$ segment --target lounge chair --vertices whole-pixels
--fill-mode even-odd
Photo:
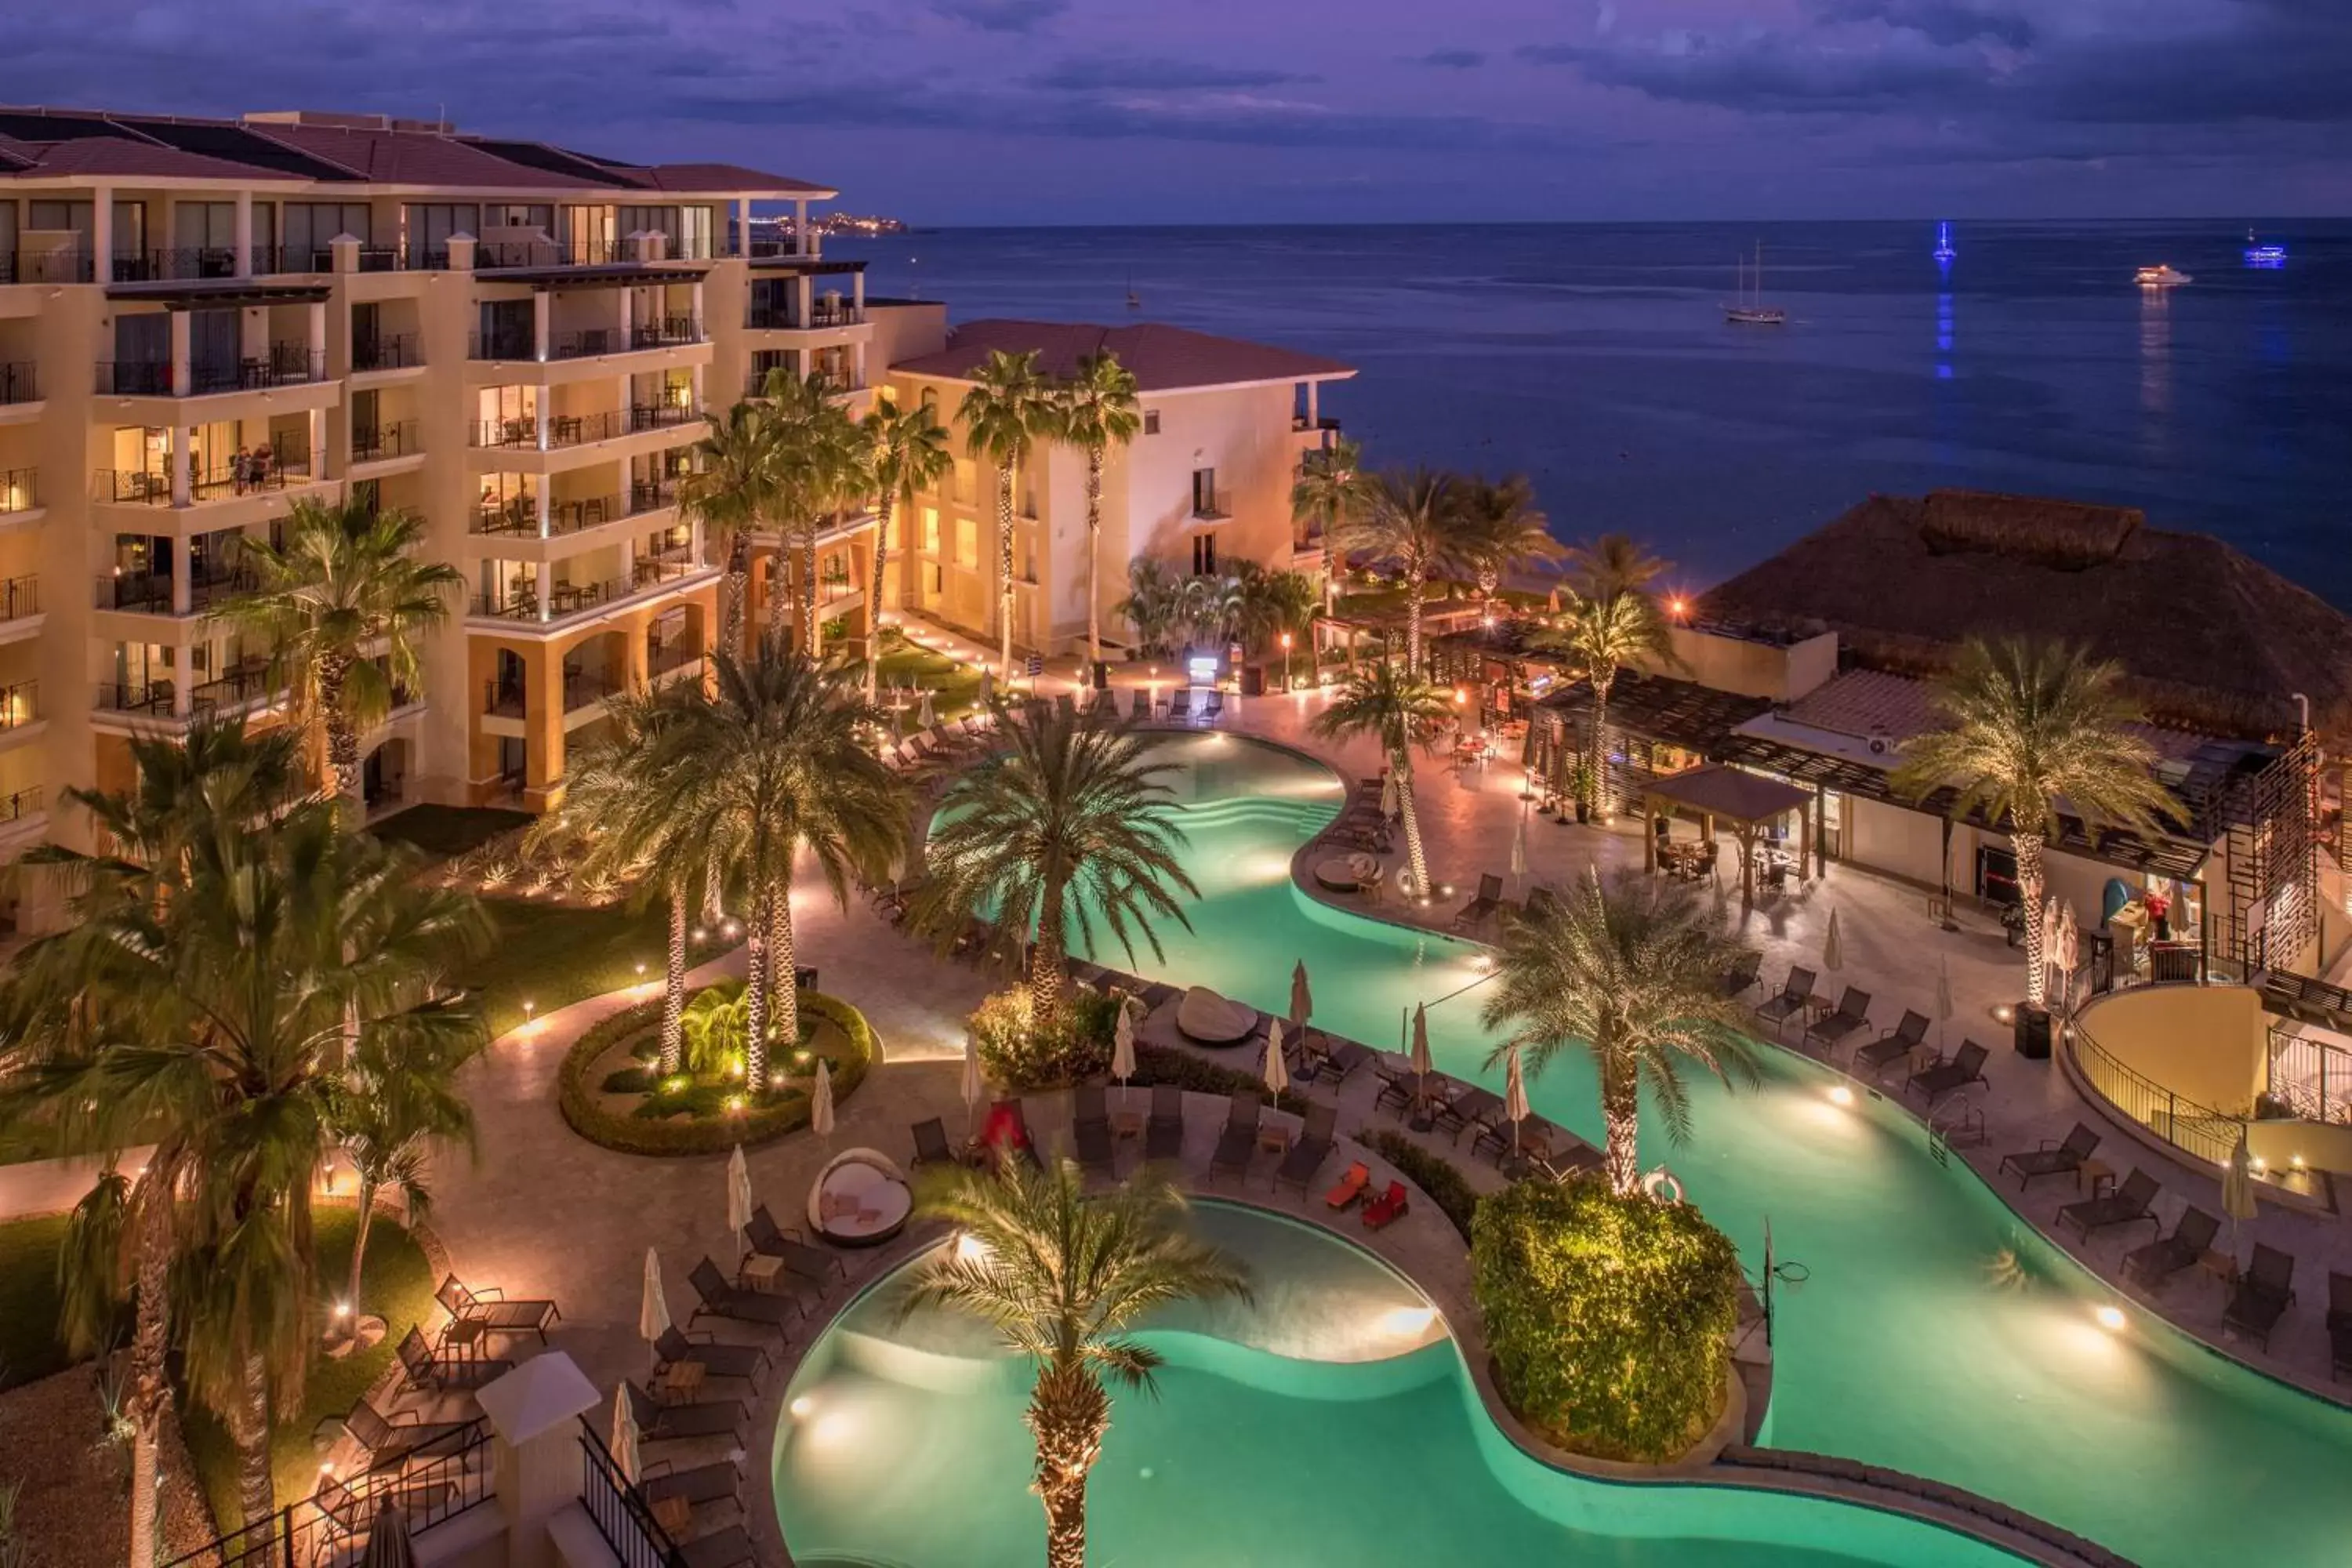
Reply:
[[[1237,1179],[1245,1175],[1255,1147],[1262,1108],[1262,1097],[1254,1090],[1236,1090],[1231,1098],[1227,1121],[1212,1160],[1211,1174],[1233,1173]]]
[[[1931,1107],[1942,1097],[1968,1085],[1985,1081],[1982,1069],[1990,1053],[1986,1047],[1972,1041],[1965,1041],[1951,1060],[1940,1062],[1913,1073],[1906,1083],[1906,1092],[1915,1089],[1920,1093],[1925,1103]]]
[[[739,1568],[758,1561],[747,1531],[742,1526],[733,1525],[685,1543],[678,1548],[678,1561],[682,1568]]]
[[[2106,1196],[2063,1205],[2057,1214],[2060,1226],[2075,1228],[2085,1244],[2097,1230],[2142,1221],[2160,1231],[2160,1224],[2149,1207],[2161,1187],[2158,1179],[2135,1167],[2118,1191]]]
[[[711,1400],[681,1405],[663,1405],[633,1382],[623,1382],[623,1397],[627,1397],[641,1439],[648,1442],[735,1435],[742,1430],[749,1407],[740,1400]]]
[[[2347,1369],[2352,1369],[2352,1276],[2331,1271],[2329,1275],[2329,1307],[2326,1321],[2331,1345],[2331,1379],[2340,1379]]]
[[[1906,1009],[1895,1028],[1882,1034],[1878,1040],[1859,1045],[1851,1062],[1853,1069],[1857,1076],[1866,1068],[1874,1079],[1882,1075],[1886,1068],[1911,1056],[1924,1042],[1930,1021],[1925,1015]]]
[[[446,1276],[435,1295],[451,1318],[480,1322],[488,1332],[514,1334],[534,1331],[545,1345],[549,1327],[561,1319],[557,1304],[551,1300],[507,1300],[497,1288],[471,1289],[460,1283],[455,1275]]]
[[[683,1500],[691,1508],[731,1500],[741,1509],[742,1468],[732,1460],[713,1461],[683,1470],[675,1469],[670,1459],[656,1459],[645,1465],[637,1486],[648,1505],[675,1498]]]
[[[1757,1005],[1754,1011],[1759,1020],[1772,1025],[1777,1034],[1790,1017],[1802,1016],[1806,1004],[1810,1001],[1816,976],[1812,970],[1802,968],[1792,968],[1780,993]],[[1530,894],[1529,903],[1532,913],[1534,896]]]
[[[829,1278],[846,1280],[846,1270],[839,1257],[829,1251],[808,1244],[799,1234],[778,1225],[765,1203],[755,1207],[747,1226],[747,1236],[754,1253],[778,1258],[788,1271],[822,1291]]]
[[[2121,1272],[2126,1279],[2137,1279],[2150,1288],[2159,1286],[2174,1274],[2195,1264],[2211,1247],[2221,1226],[2217,1216],[2190,1205],[2176,1223],[2172,1234],[2126,1253],[2121,1263]]]
[[[1017,1097],[993,1101],[983,1133],[1000,1163],[1008,1156],[1025,1160],[1034,1167],[1042,1166],[1034,1138],[1027,1125],[1024,1102]]]
[[[1869,993],[1849,985],[1845,989],[1835,1011],[1811,1022],[1804,1031],[1803,1041],[1806,1046],[1821,1045],[1826,1054],[1832,1054],[1841,1041],[1868,1027],[1867,1015],[1873,1000]]]
[[[1174,1084],[1155,1084],[1151,1091],[1151,1103],[1145,1133],[1145,1158],[1148,1163],[1175,1162],[1181,1159],[1184,1135],[1184,1121],[1181,1087]]]
[[[1072,1134],[1077,1158],[1084,1170],[1109,1174],[1115,1172],[1115,1144],[1103,1089],[1097,1085],[1081,1085],[1075,1090]]]
[[[2061,1174],[2075,1174],[2079,1187],[2083,1163],[2102,1141],[2099,1133],[2078,1121],[2062,1142],[2043,1139],[2035,1150],[2005,1155],[1999,1163],[1998,1171],[2014,1170],[2020,1177],[2021,1191],[2027,1187],[2032,1179]]]
[[[688,1319],[689,1325],[707,1315],[782,1331],[805,1314],[796,1294],[766,1294],[732,1285],[707,1255],[690,1270],[688,1279],[701,1300]]]
[[[959,1162],[946,1137],[942,1119],[934,1117],[913,1124],[910,1129],[914,1144],[913,1164],[919,1167],[927,1164],[953,1164]]]
[[[1368,1164],[1360,1160],[1350,1163],[1340,1181],[1327,1192],[1325,1198],[1328,1207],[1335,1211],[1343,1211],[1358,1202],[1370,1185],[1370,1174]]]
[[[1130,718],[1137,721],[1148,721],[1154,716],[1154,700],[1150,689],[1139,687],[1132,691],[1130,702]]]
[[[1456,930],[1474,924],[1494,914],[1501,903],[1503,889],[1501,878],[1494,874],[1482,874],[1476,894],[1457,911],[1453,922]]]
[[[1222,689],[1213,689],[1207,693],[1201,717],[1204,722],[1213,723],[1221,718],[1224,707]]]
[[[420,1391],[436,1393],[461,1389],[473,1390],[513,1369],[515,1363],[509,1360],[463,1360],[436,1356],[419,1328],[412,1325],[397,1347],[397,1354],[411,1385]]]
[[[2295,1297],[2291,1283],[2295,1260],[2290,1256],[2261,1243],[2255,1243],[2248,1268],[2237,1285],[2223,1313],[2223,1329],[2252,1340],[2267,1351],[2272,1331]]]
[[[425,1422],[415,1412],[400,1412],[388,1418],[363,1397],[343,1418],[346,1432],[367,1453],[366,1468],[370,1473],[397,1468],[413,1457],[436,1457],[457,1452],[478,1428],[475,1421]]]
[[[1334,1082],[1342,1082],[1354,1071],[1376,1058],[1370,1050],[1358,1042],[1311,1030],[1302,1031],[1302,1041],[1311,1038],[1316,1043],[1307,1048],[1315,1077],[1328,1076]]]
[[[1763,955],[1759,951],[1744,948],[1720,979],[1725,997],[1736,998],[1759,984]]]
[[[675,1364],[699,1363],[706,1376],[732,1378],[756,1383],[770,1363],[769,1351],[764,1346],[717,1342],[708,1332],[690,1334],[673,1326],[664,1330],[656,1342],[656,1375]]]
[[[1286,1152],[1274,1173],[1272,1180],[1274,1186],[1295,1185],[1303,1196],[1328,1158],[1335,1142],[1337,1108],[1323,1102],[1311,1102],[1305,1112],[1300,1136]]]
[[[1179,687],[1171,693],[1167,716],[1171,720],[1190,720],[1192,692],[1190,687]]]
[[[1382,1228],[1409,1211],[1409,1197],[1402,1182],[1391,1180],[1383,1193],[1365,1205],[1362,1213],[1363,1223],[1369,1228],[1376,1229]]]

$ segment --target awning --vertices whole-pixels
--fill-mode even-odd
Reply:
[[[1708,765],[1652,781],[1644,789],[1651,799],[1669,802],[1737,824],[1761,825],[1811,805],[1812,792],[1736,768]]]

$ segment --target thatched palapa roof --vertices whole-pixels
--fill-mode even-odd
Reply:
[[[2352,734],[2352,617],[2213,536],[2148,529],[2138,510],[1962,490],[1938,490],[1924,498],[1877,496],[1701,596],[1697,613],[1727,623],[1789,636],[1832,629],[1864,665],[1907,673],[1935,673],[1969,637],[2066,640],[2122,666],[2150,719],[2210,733],[2258,738],[2293,731],[2297,691],[2310,699],[2313,724],[2336,735]]]

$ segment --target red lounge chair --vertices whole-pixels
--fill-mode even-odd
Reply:
[[[1368,1228],[1381,1228],[1407,1212],[1409,1206],[1405,1188],[1401,1182],[1391,1181],[1384,1193],[1366,1205],[1362,1212],[1363,1222]]]
[[[1327,1205],[1335,1211],[1344,1210],[1357,1203],[1370,1184],[1370,1174],[1367,1164],[1360,1161],[1351,1163],[1339,1182],[1327,1193]]]

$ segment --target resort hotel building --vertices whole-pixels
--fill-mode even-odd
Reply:
[[[0,856],[42,839],[61,788],[129,784],[129,736],[182,731],[197,714],[278,712],[265,657],[217,613],[246,584],[241,542],[274,535],[298,498],[351,499],[421,516],[428,552],[463,571],[467,596],[424,653],[423,682],[362,744],[368,803],[551,804],[573,746],[619,690],[694,677],[712,647],[721,562],[677,496],[709,415],[757,391],[772,370],[824,376],[856,415],[878,394],[938,401],[947,424],[988,348],[1036,348],[1049,374],[1108,347],[1139,377],[1144,430],[1109,466],[1100,597],[1115,604],[1135,554],[1203,572],[1238,559],[1313,565],[1320,542],[1293,540],[1287,494],[1298,451],[1330,437],[1315,389],[1347,367],[1274,349],[1149,325],[1103,329],[984,321],[949,333],[944,305],[867,297],[862,260],[826,258],[807,216],[830,188],[724,163],[639,165],[418,121],[302,111],[221,120],[0,108]],[[996,626],[994,475],[966,455],[957,428],[955,473],[907,520],[883,595],[992,637]],[[1015,643],[1060,653],[1086,626],[1082,458],[1041,446],[1020,478]],[[866,636],[875,516],[845,515],[822,538],[818,614],[854,639]],[[793,613],[785,555],[771,537],[754,563],[753,615]],[[790,205],[789,237],[758,238],[752,204]]]

